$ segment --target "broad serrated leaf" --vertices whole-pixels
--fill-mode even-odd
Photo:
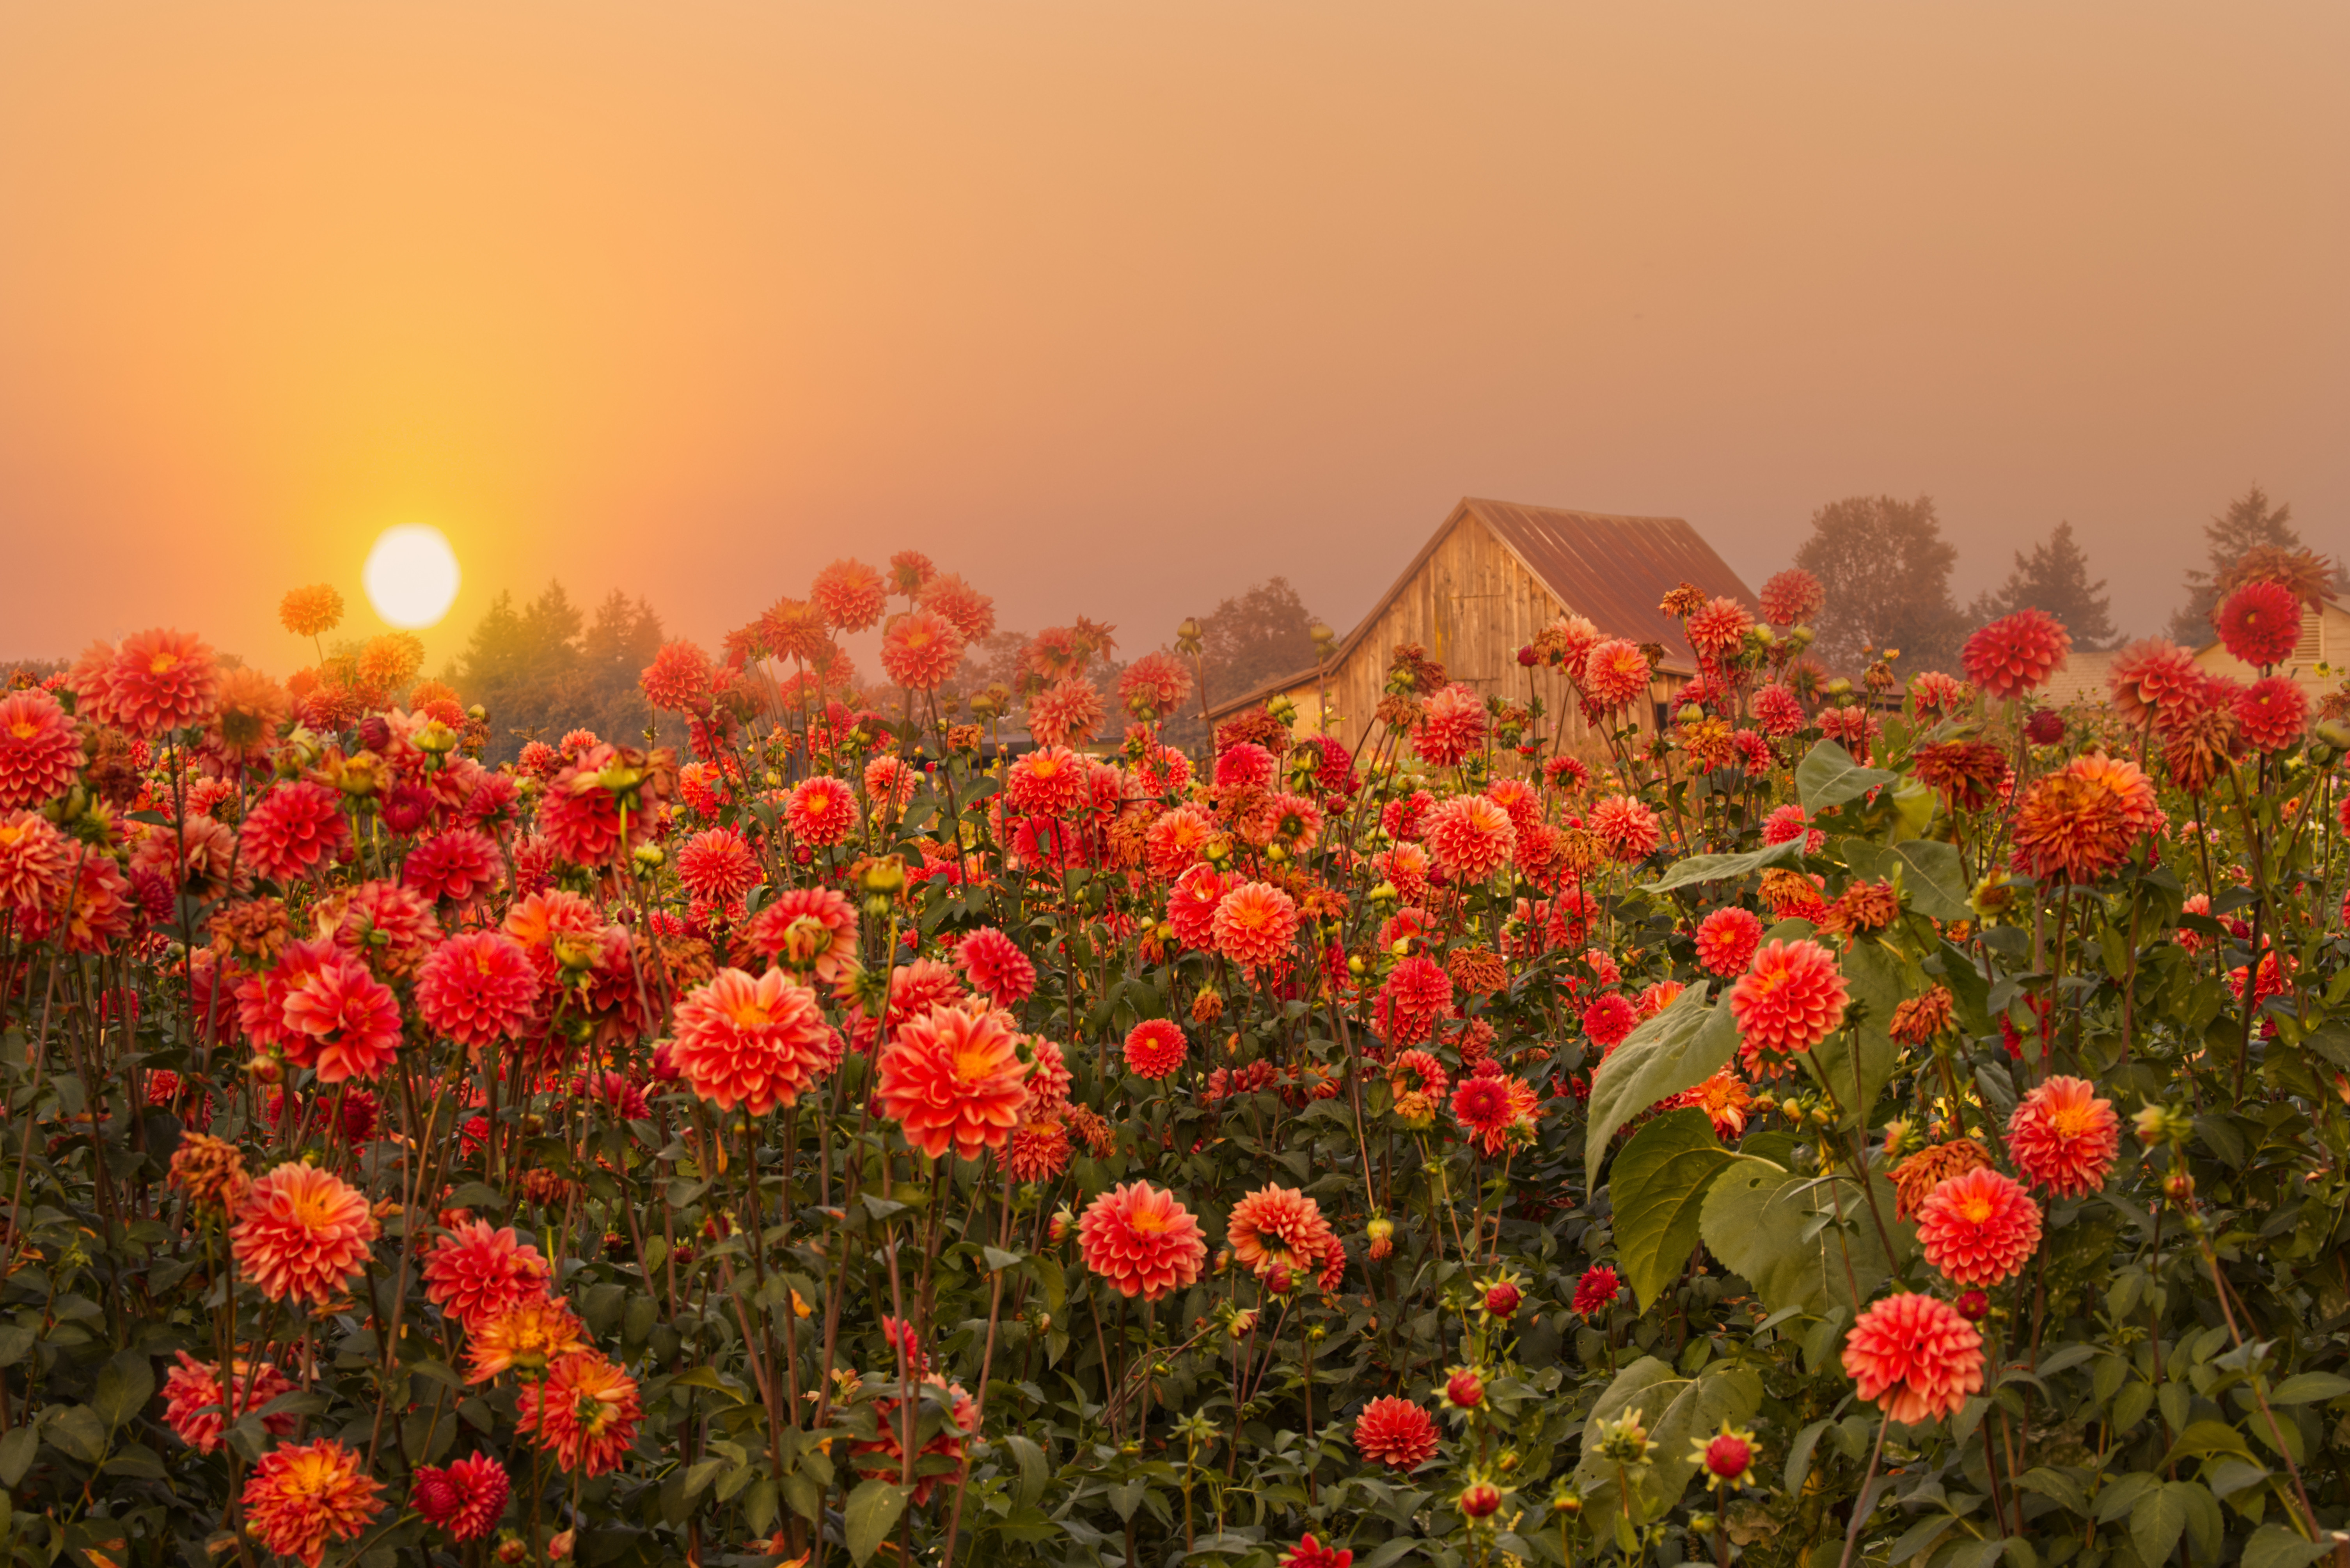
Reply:
[[[2332,1554],[2334,1547],[2329,1542],[2312,1542],[2284,1524],[2270,1523],[2254,1532],[2242,1551],[2241,1568],[2303,1568]]]
[[[151,1368],[145,1356],[129,1351],[112,1358],[97,1375],[90,1407],[110,1427],[120,1427],[133,1418],[153,1395],[155,1384]]]
[[[905,1487],[876,1478],[862,1481],[850,1494],[843,1515],[847,1547],[854,1562],[861,1565],[869,1560],[898,1522],[906,1507],[910,1491]]]
[[[2177,1490],[2177,1483],[2157,1487],[2129,1511],[2128,1526],[2132,1542],[2142,1563],[2159,1563],[2168,1561],[2187,1524],[2187,1507]]]
[[[2293,1374],[2281,1380],[2267,1395],[2271,1405],[2293,1405],[2327,1402],[2350,1393],[2350,1379],[2331,1373],[2312,1371]]]
[[[1800,836],[1754,851],[1733,854],[1711,854],[1690,857],[1675,863],[1657,881],[1640,885],[1646,892],[1661,893],[1691,884],[1735,879],[1766,867],[1784,865],[1801,857],[1805,841]]]
[[[1846,864],[1858,876],[1872,881],[1898,878],[1910,909],[1940,921],[1972,919],[1960,853],[1954,845],[1926,839],[1909,839],[1889,846],[1847,839],[1841,847]]]
[[[1887,771],[1861,766],[1842,746],[1825,739],[1814,745],[1797,766],[1795,783],[1801,803],[1811,815],[1866,794],[1871,790],[1897,782],[1899,775]]]
[[[1700,1218],[1700,1237],[1717,1258],[1752,1284],[1768,1312],[1797,1307],[1816,1314],[1836,1304],[1856,1309],[1915,1248],[1914,1227],[1895,1218],[1894,1194],[1882,1177],[1875,1177],[1878,1207],[1898,1256],[1888,1261],[1865,1199],[1854,1184],[1844,1180],[1834,1192],[1828,1180],[1800,1176],[1765,1160],[1742,1156],[1711,1184]],[[1845,1226],[1841,1229],[1832,1222],[1841,1203]]]
[[[1586,1152],[1587,1184],[1597,1187],[1598,1172],[1616,1131],[1661,1100],[1704,1081],[1730,1061],[1735,1054],[1738,1037],[1734,1019],[1724,1007],[1707,1007],[1709,985],[1701,981],[1687,987],[1664,1012],[1640,1024],[1594,1072]]]
[[[1630,1283],[1644,1308],[1650,1307],[1681,1272],[1698,1242],[1702,1205],[1712,1181],[1739,1157],[1721,1147],[1706,1112],[1693,1107],[1668,1112],[1642,1127],[1610,1168],[1609,1191],[1615,1220],[1617,1249]]]

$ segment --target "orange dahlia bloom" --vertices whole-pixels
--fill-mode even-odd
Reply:
[[[1356,1449],[1363,1457],[1402,1472],[1413,1469],[1435,1455],[1439,1441],[1438,1427],[1424,1408],[1409,1401],[1392,1396],[1371,1399],[1357,1417],[1352,1434]]]
[[[1608,639],[1593,645],[1586,659],[1581,684],[1584,696],[1594,709],[1610,712],[1629,706],[1648,694],[1651,673],[1648,658],[1635,643],[1620,639]]]
[[[1771,942],[1757,953],[1750,968],[1731,989],[1729,1002],[1740,1031],[1742,1057],[1751,1075],[1777,1076],[1789,1070],[1788,1056],[1811,1050],[1843,1023],[1849,990],[1829,950],[1816,942],[1801,940]]]
[[[1245,1195],[1233,1208],[1227,1222],[1227,1239],[1235,1259],[1263,1279],[1278,1268],[1287,1268],[1295,1273],[1317,1272],[1336,1239],[1316,1201],[1299,1191],[1273,1185]]]
[[[785,804],[785,820],[791,833],[804,844],[821,847],[838,844],[846,840],[858,826],[860,813],[852,789],[845,781],[827,775],[813,775],[794,788]]]
[[[762,879],[762,868],[740,833],[730,827],[709,829],[690,836],[677,852],[676,867],[679,882],[694,898],[721,907],[737,902]]]
[[[358,1538],[381,1510],[380,1484],[362,1474],[360,1456],[332,1438],[322,1438],[312,1443],[278,1448],[264,1455],[244,1487],[243,1500],[247,1530],[272,1553],[296,1558],[309,1568],[318,1568],[327,1543]]]
[[[2119,1119],[2110,1102],[2095,1095],[2092,1084],[2082,1078],[2054,1075],[2024,1095],[2012,1115],[2007,1128],[2009,1151],[2018,1168],[2033,1183],[2061,1197],[2081,1197],[2100,1189],[2118,1154]]]
[[[637,1382],[600,1353],[591,1349],[576,1351],[551,1363],[544,1379],[524,1384],[519,1391],[517,1433],[538,1433],[539,1447],[554,1455],[563,1469],[595,1476],[616,1469],[634,1441],[642,1413]]]
[[[1898,1218],[1908,1219],[1915,1215],[1934,1189],[1952,1177],[1990,1166],[1990,1157],[1982,1146],[1970,1138],[1960,1138],[1926,1147],[1895,1166],[1891,1175],[1896,1189]]]
[[[560,1358],[588,1347],[584,1325],[566,1300],[541,1293],[518,1294],[508,1305],[469,1328],[468,1382],[483,1382],[517,1366],[526,1373],[541,1371]]]
[[[194,635],[158,628],[128,637],[117,650],[107,688],[106,716],[120,727],[140,735],[157,736],[170,730],[203,723],[213,710],[217,683],[217,670],[213,649]]]
[[[1086,743],[1097,732],[1105,717],[1100,697],[1091,683],[1081,676],[1073,675],[1062,678],[1029,701],[1026,720],[1031,734],[1043,745],[1055,747]]]
[[[1875,1303],[1861,1314],[1847,1336],[1842,1357],[1845,1371],[1856,1379],[1860,1398],[1879,1405],[1893,1420],[1908,1425],[1953,1415],[1983,1386],[1982,1340],[1973,1325],[1950,1303],[1924,1294],[1902,1293]]]
[[[742,930],[743,940],[773,964],[812,975],[819,981],[832,982],[856,960],[860,925],[856,908],[841,891],[828,888],[785,888],[771,898]]]
[[[717,676],[708,654],[691,640],[681,639],[664,643],[657,651],[651,663],[640,672],[639,685],[649,703],[660,711],[696,716],[708,714]]]
[[[361,1271],[380,1229],[363,1195],[331,1173],[296,1161],[278,1166],[247,1188],[230,1233],[235,1264],[274,1302],[292,1296],[321,1306],[341,1294],[346,1281]]]
[[[1128,1070],[1143,1079],[1156,1081],[1167,1078],[1181,1066],[1188,1054],[1188,1044],[1180,1026],[1167,1019],[1150,1019],[1138,1023],[1128,1034],[1123,1044],[1124,1058]]]
[[[2115,712],[2132,724],[2140,723],[2180,701],[2193,703],[2201,690],[2202,673],[2189,651],[2167,639],[2154,639],[2131,643],[2116,656],[2108,680]]]
[[[671,1063],[698,1096],[728,1110],[739,1104],[751,1115],[764,1115],[780,1106],[786,1107],[833,1069],[844,1049],[836,1032],[825,1023],[816,993],[773,967],[757,978],[729,967],[692,992],[676,1008]]]
[[[956,961],[974,989],[987,995],[994,1006],[1011,1008],[1033,995],[1038,978],[1033,962],[1008,936],[993,927],[983,927],[971,932],[953,949]]]
[[[1074,1148],[1066,1127],[1055,1115],[1027,1118],[1013,1132],[1003,1158],[1015,1179],[1024,1182],[1044,1181],[1058,1177],[1066,1168]]]
[[[1668,1105],[1704,1109],[1718,1137],[1724,1138],[1735,1137],[1744,1131],[1752,1099],[1749,1085],[1727,1065],[1701,1083],[1671,1098]]]
[[[75,864],[88,857],[88,849],[73,844],[50,821],[30,811],[17,810],[0,816],[0,912],[36,917],[54,910],[63,900],[73,879]]]
[[[1697,927],[1693,939],[1698,961],[1702,967],[1714,975],[1726,978],[1742,973],[1752,960],[1764,929],[1759,918],[1750,910],[1729,906],[1711,912]]]
[[[1197,1281],[1206,1256],[1205,1241],[1196,1218],[1169,1191],[1139,1182],[1118,1186],[1097,1196],[1083,1214],[1077,1233],[1086,1266],[1105,1277],[1124,1295],[1155,1301]]]
[[[1459,795],[1444,801],[1429,815],[1422,839],[1439,867],[1454,878],[1464,883],[1482,883],[1508,864],[1516,848],[1516,831],[1507,811],[1497,802],[1483,794]]]
[[[2012,826],[2014,844],[2012,868],[2042,880],[2093,881],[2118,867],[2138,839],[2162,823],[2152,782],[2132,763],[2093,753],[2074,758],[2064,768],[2034,783],[2022,797]]]
[[[1963,648],[1963,660],[1970,680],[1995,701],[2020,697],[2045,684],[2050,676],[2065,664],[2071,643],[2070,635],[2063,624],[2038,608],[2026,608],[1994,620],[1973,633]]]
[[[1195,805],[1180,805],[1160,815],[1145,832],[1144,840],[1145,866],[1152,877],[1171,881],[1200,862],[1205,850],[1217,836],[1218,829],[1215,821]]]
[[[962,638],[951,622],[932,610],[917,609],[894,618],[884,634],[880,656],[883,667],[892,682],[914,691],[931,691],[949,679],[961,665],[964,646]]]
[[[344,601],[338,591],[329,584],[318,584],[290,590],[282,599],[278,617],[286,629],[296,636],[317,638],[338,626],[344,610]]]
[[[421,967],[415,990],[416,1011],[436,1034],[471,1047],[488,1046],[523,1034],[536,1015],[540,989],[539,976],[526,949],[503,930],[485,930],[452,936],[432,950]]]
[[[1421,707],[1419,726],[1412,742],[1414,751],[1420,760],[1438,769],[1455,766],[1482,745],[1487,732],[1487,719],[1482,701],[1469,688],[1456,683],[1447,686],[1433,693]]]
[[[834,560],[818,573],[811,588],[810,601],[834,628],[848,632],[865,631],[878,620],[886,607],[889,586],[880,574],[869,565],[850,557]]]
[[[1215,909],[1212,927],[1216,949],[1233,961],[1247,965],[1269,964],[1290,952],[1299,927],[1299,914],[1289,894],[1268,883],[1243,882],[1222,896]]]
[[[1588,815],[1588,827],[1617,861],[1627,863],[1638,862],[1654,852],[1661,841],[1661,826],[1655,813],[1644,804],[1625,794],[1611,794],[1595,802]]]
[[[429,1301],[470,1331],[525,1298],[544,1294],[553,1271],[536,1247],[521,1241],[512,1227],[494,1228],[485,1220],[472,1220],[458,1224],[441,1239],[423,1262],[422,1274]]]
[[[1021,814],[1058,817],[1070,814],[1084,802],[1088,784],[1087,760],[1060,745],[1047,744],[1014,761],[1005,775],[1005,797],[1013,810]]]
[[[935,1159],[951,1150],[966,1158],[977,1158],[985,1149],[1003,1147],[1019,1122],[1030,1095],[1024,1080],[1027,1071],[1017,1052],[1018,1037],[1001,1012],[974,1014],[953,1007],[937,1006],[899,1026],[880,1058],[876,1093],[882,1112],[901,1124],[910,1144]]]
[[[40,805],[70,789],[86,760],[72,721],[51,693],[36,688],[0,696],[0,810]]]
[[[161,1392],[166,1406],[163,1420],[183,1442],[207,1456],[219,1447],[232,1405],[236,1418],[260,1409],[296,1386],[274,1363],[263,1362],[257,1366],[240,1359],[232,1361],[228,1388],[223,1388],[216,1366],[198,1362],[183,1351],[176,1353],[178,1365],[168,1372]],[[294,1431],[299,1418],[288,1412],[262,1417],[264,1428],[273,1436],[283,1437]]]
[[[280,881],[293,881],[330,861],[348,843],[348,829],[336,792],[308,779],[278,783],[246,815],[238,833],[242,861],[256,874]]]
[[[1945,1179],[1929,1193],[1917,1214],[1919,1241],[1928,1262],[1959,1285],[1990,1286],[2013,1276],[2039,1246],[2042,1213],[2021,1185],[2001,1172],[1985,1168]]]

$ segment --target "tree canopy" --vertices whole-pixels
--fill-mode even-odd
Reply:
[[[2089,580],[2087,558],[2076,542],[2070,521],[2064,521],[2028,555],[2016,551],[2011,574],[1997,590],[1980,596],[1971,608],[1969,618],[1979,624],[2027,607],[2040,609],[2064,625],[2077,649],[2092,650],[2111,647],[2119,639],[2110,618],[2110,600],[2104,579]]]
[[[511,760],[528,738],[555,742],[570,729],[589,729],[606,741],[637,743],[652,716],[637,683],[661,644],[660,618],[641,597],[632,602],[617,587],[600,603],[591,622],[555,580],[536,598],[518,606],[510,591],[501,591],[478,621],[454,670],[454,683],[467,701],[483,703],[490,712],[493,733],[487,761]]]
[[[2169,629],[2172,639],[2193,648],[2210,642],[2214,635],[2210,617],[2225,590],[2222,578],[2247,553],[2262,546],[2292,553],[2303,547],[2289,503],[2273,504],[2257,483],[2207,524],[2204,532],[2208,556],[2203,566],[2188,570],[2183,582],[2187,598],[2174,617]],[[2333,576],[2336,590],[2349,587],[2338,566]]]
[[[1930,496],[1906,501],[1884,495],[1850,497],[1823,505],[1812,517],[1812,534],[1796,554],[1795,564],[1820,578],[1826,600],[1816,627],[1818,655],[1833,668],[1856,669],[1866,649],[1898,649],[1909,668],[1946,665],[1956,659],[1965,624],[1949,587],[1958,549],[1944,538]]]

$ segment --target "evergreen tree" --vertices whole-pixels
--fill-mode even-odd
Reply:
[[[2184,577],[2187,599],[2171,621],[2170,638],[2190,649],[2211,642],[2215,634],[2210,618],[2222,596],[2220,579],[2245,553],[2260,545],[2290,551],[2302,549],[2302,540],[2293,522],[2290,504],[2272,505],[2262,488],[2255,483],[2206,525],[2207,560],[2204,567],[2190,569]]]
[[[1897,649],[1906,668],[1948,667],[1957,659],[1965,622],[1950,594],[1949,577],[1957,557],[1956,547],[1944,539],[1930,497],[1904,502],[1889,496],[1855,496],[1824,505],[1813,515],[1813,535],[1796,553],[1795,563],[1820,579],[1825,602],[1816,626],[1818,656],[1832,668],[1856,672],[1864,662],[1864,649]]]
[[[617,588],[600,606],[591,626],[557,580],[526,605],[517,606],[510,591],[500,591],[477,623],[452,676],[466,701],[482,703],[489,712],[493,737],[484,759],[494,763],[513,759],[529,738],[554,743],[574,728],[590,730],[605,742],[640,745],[651,714],[636,682],[661,642],[660,622],[643,599],[631,604]]]
[[[2009,578],[1994,592],[1980,596],[1971,608],[1970,618],[1978,624],[2028,607],[2039,609],[2064,625],[2075,647],[2086,651],[2110,647],[2119,639],[2110,619],[2110,602],[2104,579],[2090,582],[2086,556],[2077,545],[2069,521],[2064,521],[2028,555],[2017,551]]]

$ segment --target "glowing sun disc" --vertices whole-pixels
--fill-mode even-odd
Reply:
[[[437,528],[420,524],[402,524],[384,530],[373,546],[363,568],[363,583],[368,597],[380,618],[391,626],[414,630],[437,624],[447,613],[461,586],[461,569],[448,540]]]

